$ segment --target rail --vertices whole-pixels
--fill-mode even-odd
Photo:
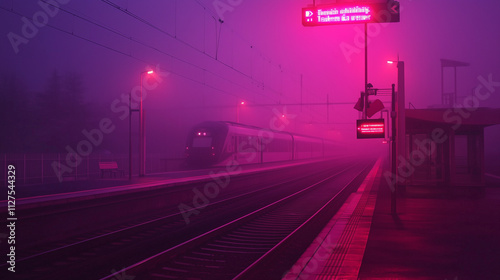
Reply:
[[[180,244],[103,278],[100,280],[112,280],[121,275],[134,275],[135,279],[161,279],[165,277],[176,277],[181,280],[187,277],[200,277],[206,279],[248,279],[247,274],[252,274],[259,265],[267,260],[281,246],[298,235],[304,236],[304,228],[310,227],[313,220],[316,224],[316,230],[311,231],[307,240],[315,237],[314,233],[322,228],[318,222],[318,216],[323,220],[333,212],[340,207],[347,197],[357,186],[361,181],[368,168],[364,168],[348,180],[343,177],[355,167],[351,166],[316,182],[296,192],[227,223],[193,238]],[[301,209],[306,201],[312,196],[317,198],[319,194],[332,188],[324,187],[326,183],[337,178],[341,182],[347,180],[336,194],[312,214],[307,216],[292,213],[297,209]],[[230,261],[236,258],[240,260],[245,259],[246,265],[235,273],[224,271],[223,263],[232,263],[226,265],[233,271],[239,264]],[[192,270],[172,267],[168,264],[191,265]],[[277,239],[269,245],[261,240]],[[247,240],[242,243],[234,241],[235,237]],[[202,268],[214,268],[210,273],[202,271]],[[306,203],[314,208],[316,203]],[[250,261],[246,258],[253,258],[258,260]],[[250,246],[244,242],[251,242]],[[302,239],[301,243],[308,242]],[[188,273],[197,273],[194,276]],[[198,262],[204,262],[203,266]]]

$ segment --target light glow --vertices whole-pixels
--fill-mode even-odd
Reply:
[[[369,4],[355,3],[344,3],[324,5],[304,8],[302,10],[302,22],[304,26],[316,26],[338,24],[360,23],[393,22],[400,22],[399,3],[400,2],[394,1],[389,4],[385,3],[373,3]]]
[[[387,61],[388,64],[393,64],[395,62],[393,61]]]
[[[150,70],[146,73],[149,75],[154,73],[154,71],[152,70]]]
[[[383,133],[384,131],[384,124],[363,124],[357,129],[363,134],[372,134]]]
[[[385,138],[385,124],[384,119],[364,119],[360,120],[357,120],[357,138],[359,139],[372,138]]]

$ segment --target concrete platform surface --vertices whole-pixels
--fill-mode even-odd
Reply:
[[[397,217],[390,214],[390,191],[384,179],[378,191],[377,201],[367,244],[358,279],[437,279],[446,280],[481,279],[500,279],[500,184],[496,181],[490,181],[487,188],[469,187],[407,187],[405,195],[397,198]]]
[[[388,166],[381,166],[379,172],[377,164],[356,192],[351,195],[346,202],[287,274],[284,275],[283,280],[369,279],[428,279],[451,280],[474,279],[500,279],[500,180],[491,175],[487,187],[452,187],[448,188],[424,186],[406,188],[406,193],[397,197],[397,215],[391,215],[391,192],[383,175]]]

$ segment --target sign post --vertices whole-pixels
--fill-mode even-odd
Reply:
[[[363,120],[357,120],[357,139],[374,138],[385,138],[385,124],[383,119],[368,119],[367,113],[368,99],[368,74],[367,63],[368,51],[367,47],[368,41],[368,23],[377,23],[400,22],[400,5],[398,1],[388,0],[384,3],[350,2],[316,6],[313,0],[313,5],[302,9],[302,24],[307,27],[333,25],[342,25],[349,24],[364,23],[365,27],[365,76],[364,95],[355,107],[357,109],[364,105],[363,112]],[[397,100],[399,111],[397,117],[398,125],[396,125],[396,116],[392,116],[393,120],[392,127],[392,171],[395,176],[396,158],[396,146],[395,140],[398,139],[399,153],[403,152],[404,145],[404,77],[398,77],[399,95],[403,97]],[[396,208],[396,195],[393,191],[391,194],[391,211],[393,215],[397,215]],[[396,104],[394,86],[393,91],[392,110],[394,115]],[[404,71],[404,64],[398,62],[398,69],[401,68],[397,74]],[[403,135],[396,138],[396,129]]]
[[[365,96],[365,104],[369,103],[367,99],[368,85],[368,71],[367,67],[368,51],[367,47],[368,41],[368,23],[377,23],[400,22],[400,5],[398,1],[389,0],[385,3],[369,3],[363,2],[339,3],[323,5],[307,7],[302,9],[302,24],[307,27],[333,25],[338,25],[364,23],[365,27],[365,84],[364,88]],[[363,118],[367,119],[366,106],[363,112]]]

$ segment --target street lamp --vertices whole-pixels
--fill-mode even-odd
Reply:
[[[145,74],[150,75],[154,73],[154,70],[150,70],[148,71],[141,72],[140,77],[140,106],[139,113],[140,117],[139,124],[140,130],[139,149],[140,159],[139,172],[139,176],[141,177],[145,176],[145,154],[146,150],[145,143],[145,124],[144,120],[143,101],[143,75]]]
[[[392,127],[391,148],[392,152],[391,169],[393,176],[397,176],[397,158],[402,157],[404,158],[406,153],[405,148],[405,93],[404,62],[398,59],[397,63],[398,73],[398,86],[397,95],[396,93],[394,83],[392,86],[392,111],[391,115],[392,119]],[[396,199],[398,187],[397,182],[394,187],[394,190],[391,194],[391,211],[393,215],[397,215],[396,204]],[[394,61],[387,61],[388,64],[394,64]]]
[[[132,178],[132,112],[139,112],[139,129],[140,133],[139,144],[139,155],[140,159],[139,168],[139,176],[144,176],[145,172],[145,137],[143,107],[142,91],[142,87],[143,75],[146,74],[150,75],[154,73],[153,69],[152,70],[144,71],[140,73],[140,106],[139,110],[131,108],[132,100],[132,92],[129,96],[129,180],[133,179]]]

